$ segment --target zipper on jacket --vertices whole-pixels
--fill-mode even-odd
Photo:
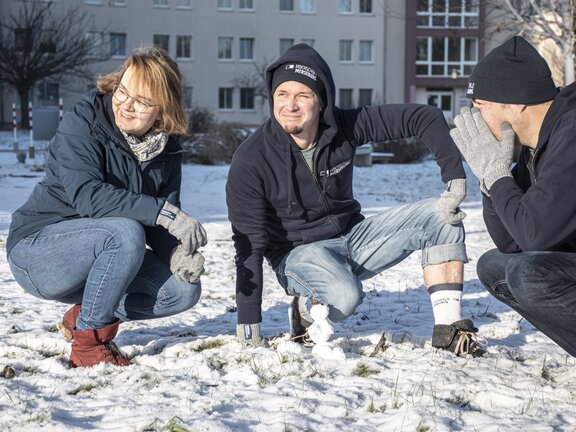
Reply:
[[[529,171],[532,175],[532,177],[534,180],[534,184],[538,183],[537,182],[536,171],[535,165],[536,157],[538,152],[538,148],[534,150],[529,150],[530,156],[529,161],[527,166]]]
[[[327,218],[333,226],[337,232],[341,231],[338,225],[333,219],[329,212],[329,207],[327,203],[326,204],[326,199],[323,195],[323,190],[318,179],[314,173],[315,169],[314,168],[314,172],[309,166],[301,152],[300,151],[300,156],[305,164],[313,179],[319,191],[322,198],[322,202],[325,212]],[[313,160],[313,167],[317,166],[316,165],[316,158],[317,152],[314,153]]]

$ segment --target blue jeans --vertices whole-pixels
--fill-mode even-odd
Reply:
[[[482,255],[477,264],[477,272],[480,280],[490,293],[499,300],[513,308],[538,329],[549,337],[571,355],[576,357],[576,253],[543,251],[504,254],[494,249]]]
[[[168,265],[153,252],[146,249],[146,239],[144,229],[140,223],[128,218],[109,217],[96,219],[82,218],[49,225],[40,231],[21,240],[14,246],[8,257],[10,268],[17,282],[29,293],[40,298],[71,304],[83,303],[77,321],[77,330],[102,328],[118,318],[124,321],[166,317],[182,312],[192,307],[198,302],[201,291],[200,283],[194,284],[181,281],[174,277]]]
[[[434,209],[435,200],[426,200],[415,203],[388,209],[355,225],[350,231],[338,237],[298,246],[282,258],[274,269],[280,283],[290,295],[304,296],[329,306],[329,318],[333,321],[342,321],[356,310],[363,298],[362,281],[372,277],[402,261],[416,250],[422,250],[422,267],[453,261],[468,262],[464,242],[465,237],[463,224],[451,225],[444,222]]]

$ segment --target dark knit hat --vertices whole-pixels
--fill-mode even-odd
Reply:
[[[278,67],[274,72],[272,80],[272,95],[273,95],[277,87],[284,82],[289,81],[296,81],[309,87],[318,97],[323,107],[325,107],[327,102],[326,92],[324,84],[322,80],[314,69],[305,65],[296,63],[287,63]]]
[[[514,36],[493,50],[480,60],[470,76],[467,93],[467,98],[480,99],[495,102],[517,104],[535,104],[554,99],[558,92],[552,78],[550,69],[545,60],[530,43],[520,36]]]

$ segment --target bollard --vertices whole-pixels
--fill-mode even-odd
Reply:
[[[29,118],[30,137],[29,146],[29,158],[34,160],[35,156],[35,149],[33,137],[33,125],[32,106],[32,102],[29,102],[28,106]]]
[[[17,108],[16,103],[12,103],[12,110],[13,130],[13,151],[16,153],[20,152],[19,151],[19,146],[17,136],[17,117],[16,110]]]

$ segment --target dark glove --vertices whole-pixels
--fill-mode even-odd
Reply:
[[[245,346],[252,346],[257,347],[266,345],[260,335],[260,323],[255,323],[253,324],[237,324],[236,328],[236,332],[237,338],[240,343]]]
[[[198,252],[189,252],[184,245],[178,245],[174,250],[170,259],[170,269],[175,276],[180,280],[192,283],[197,283],[205,270],[203,266],[205,261],[203,256]]]
[[[516,134],[509,123],[502,124],[502,142],[496,139],[482,117],[479,109],[475,107],[471,108],[464,107],[454,120],[456,127],[449,132],[451,136],[476,177],[480,180],[480,187],[483,193],[489,196],[489,191],[494,182],[503,177],[511,177],[510,168],[512,161]]]
[[[459,206],[466,196],[466,179],[458,178],[459,179],[454,179],[448,182],[445,190],[435,204],[435,209],[446,223],[454,225],[459,223],[466,217],[466,213],[460,210]]]
[[[186,249],[191,253],[195,251],[199,248],[207,244],[207,233],[198,220],[188,215],[177,207],[166,201],[157,218],[156,223],[167,229],[175,238],[179,240]]]

